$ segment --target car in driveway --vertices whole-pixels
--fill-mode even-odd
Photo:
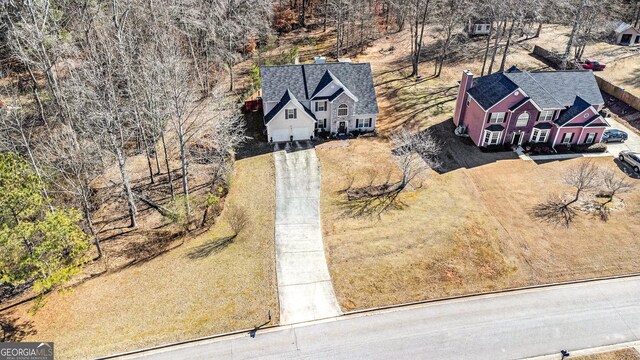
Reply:
[[[596,71],[601,71],[605,69],[606,65],[606,64],[596,61],[592,61],[587,59],[587,60],[583,62],[580,64],[583,69],[591,70]]]
[[[604,130],[601,141],[607,143],[616,141],[623,142],[627,140],[629,135],[625,132],[620,130],[614,129]]]
[[[626,151],[621,151],[619,157],[620,161],[621,161],[625,162],[631,166],[636,173],[640,173],[640,153],[632,152],[633,151],[624,150]]]

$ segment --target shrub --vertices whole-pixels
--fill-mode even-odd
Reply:
[[[234,235],[238,235],[247,224],[249,219],[245,209],[237,206],[229,205],[225,213],[225,219],[229,226],[233,231]]]
[[[602,143],[596,143],[592,144],[576,144],[571,146],[571,150],[578,153],[601,153],[606,152],[607,148],[606,144]]]
[[[297,24],[297,20],[295,12],[291,10],[288,6],[284,5],[275,7],[274,12],[273,25],[277,32],[288,32],[292,30]]]

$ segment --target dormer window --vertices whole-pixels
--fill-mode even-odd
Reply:
[[[285,112],[285,119],[296,119],[297,115],[297,109],[286,109]]]
[[[345,104],[340,104],[338,108],[338,116],[347,116],[348,114],[348,106]]]

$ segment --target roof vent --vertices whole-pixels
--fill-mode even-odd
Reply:
[[[314,64],[322,64],[326,63],[326,58],[322,56],[317,56],[315,57],[314,58]]]
[[[349,58],[340,58],[339,57],[338,62],[343,63],[351,63],[351,59]]]

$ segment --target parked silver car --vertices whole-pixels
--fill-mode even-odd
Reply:
[[[636,173],[640,173],[640,153],[631,152],[631,151],[626,150],[620,152],[619,157],[620,160],[630,165]]]

